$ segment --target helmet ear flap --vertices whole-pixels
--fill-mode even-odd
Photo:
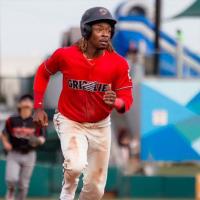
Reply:
[[[92,32],[92,27],[89,25],[88,24],[84,24],[82,34],[84,38],[88,39],[90,36]]]
[[[91,37],[92,30],[92,26],[88,24],[84,24],[81,28],[82,28],[82,35],[85,39],[89,39],[90,35]],[[113,26],[111,26],[111,39],[113,36],[115,31],[115,27]]]

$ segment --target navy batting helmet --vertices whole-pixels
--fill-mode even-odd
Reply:
[[[110,24],[112,29],[111,36],[111,38],[114,34],[114,27],[117,21],[114,19],[108,9],[107,9],[103,7],[94,7],[87,10],[86,10],[81,19],[80,27],[81,29],[81,33],[84,38],[88,39],[91,34],[92,30],[91,25],[96,23],[104,21]]]

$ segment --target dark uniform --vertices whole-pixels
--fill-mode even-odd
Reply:
[[[9,191],[14,191],[17,185],[19,191],[17,200],[24,200],[27,194],[28,189],[30,180],[35,163],[36,159],[36,155],[35,148],[37,147],[33,147],[30,142],[31,138],[35,137],[44,136],[46,131],[43,129],[37,128],[33,122],[32,117],[24,119],[20,117],[22,116],[16,115],[18,116],[13,116],[7,119],[4,130],[3,131],[3,135],[7,137],[9,142],[12,146],[12,150],[7,153],[6,177],[7,182]],[[12,199],[8,195],[6,199]]]

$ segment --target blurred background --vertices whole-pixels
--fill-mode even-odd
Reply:
[[[112,118],[112,144],[108,178],[105,197],[112,199],[121,198],[138,199],[195,199],[200,200],[200,144],[200,0],[101,0],[97,1],[91,0],[0,0],[0,129],[2,130],[7,117],[16,112],[16,103],[21,94],[32,93],[34,75],[39,64],[58,48],[71,45],[80,38],[79,24],[81,16],[86,9],[95,6],[103,6],[109,9],[118,21],[115,35],[112,42],[116,51],[127,59],[131,70],[131,75],[134,81],[134,106],[124,117],[114,112]],[[61,189],[62,175],[62,165],[63,159],[61,154],[59,141],[51,121],[47,130],[47,143],[38,150],[37,164],[32,177],[29,196],[39,199],[57,196]],[[61,75],[57,74],[51,79],[45,98],[45,108],[49,115],[51,120],[55,110],[61,88]],[[0,143],[0,197],[4,197],[6,188],[4,180],[5,166],[5,156]],[[78,191],[80,192],[81,183]]]

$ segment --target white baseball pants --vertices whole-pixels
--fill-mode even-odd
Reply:
[[[62,190],[60,196],[60,200],[73,200],[75,196],[75,192],[78,184],[80,174],[83,173],[84,176],[83,181],[83,187],[79,199],[82,200],[99,200],[103,197],[107,176],[108,164],[110,155],[111,137],[110,116],[103,120],[96,123],[79,123],[71,120],[67,118],[60,113],[54,114],[54,124],[60,140],[62,152],[64,157],[64,161],[63,165],[64,169],[64,180]]]

